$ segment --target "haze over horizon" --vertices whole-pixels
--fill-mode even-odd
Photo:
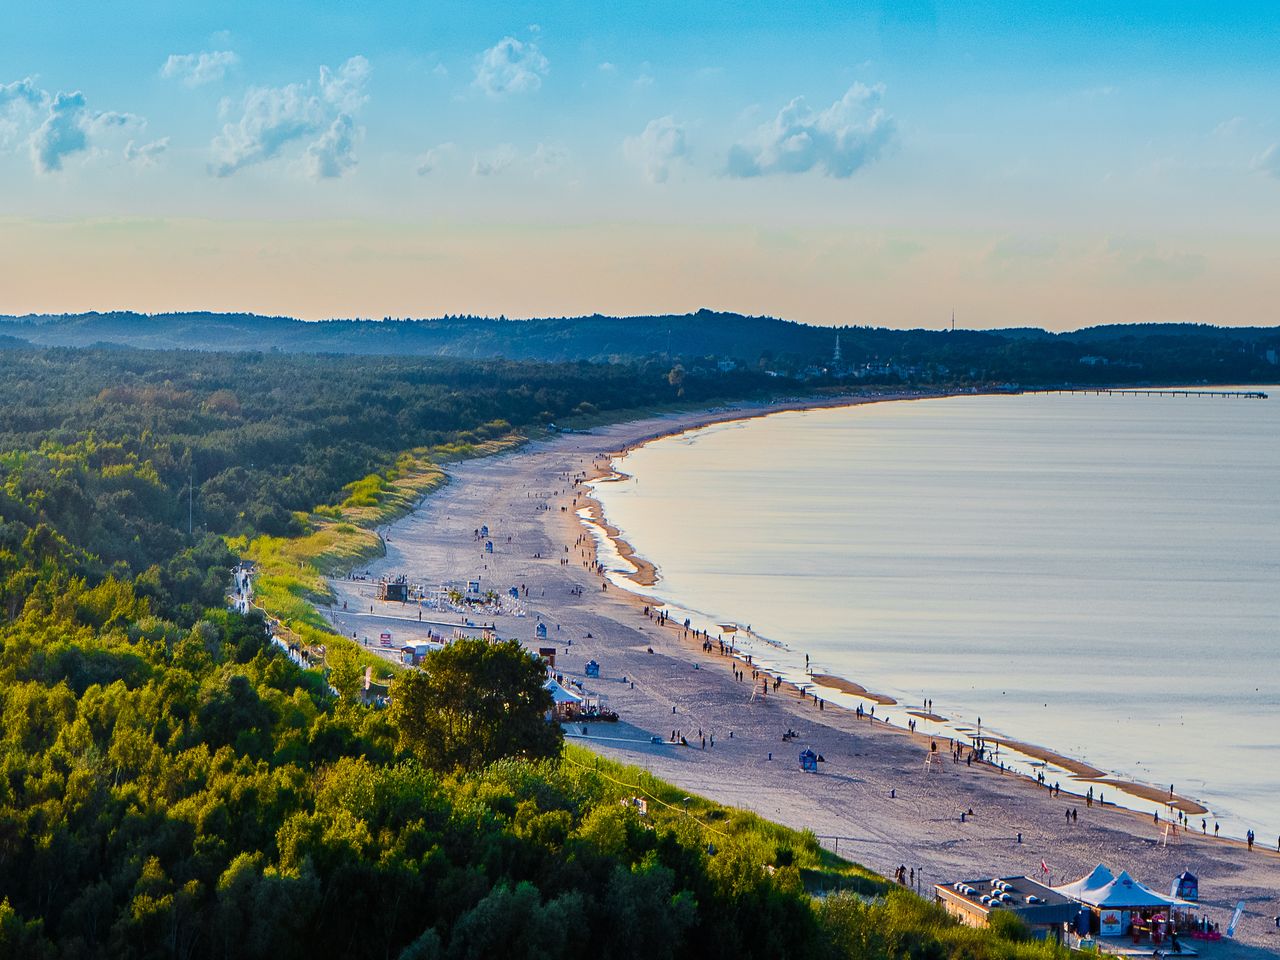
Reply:
[[[1069,12],[1021,4],[813,4],[801,9],[719,3],[594,10],[568,4],[387,4],[356,11],[338,3],[224,4],[217,10],[132,0],[53,17],[43,7],[12,8],[0,47],[0,312],[239,310],[298,317],[484,315],[521,317],[682,313],[698,306],[818,324],[942,328],[955,308],[958,326],[1069,329],[1116,321],[1275,325],[1280,291],[1280,126],[1273,96],[1279,9],[1241,3],[1179,3],[1119,12],[1100,2],[1074,4]]]

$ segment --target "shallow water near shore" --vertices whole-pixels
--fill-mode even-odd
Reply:
[[[790,413],[703,428],[640,446],[615,462],[623,478],[594,485],[609,522],[660,571],[659,583],[643,590],[716,634],[716,622],[751,624],[744,646],[763,665],[804,683],[806,653],[813,672],[842,676],[900,701],[876,710],[899,726],[929,697],[946,722],[921,721],[920,730],[945,736],[982,733],[1012,737],[1089,763],[1117,778],[1150,784],[1203,802],[1228,836],[1254,829],[1264,844],[1280,834],[1280,454],[1280,396],[1266,400],[1076,395],[971,396]],[[620,582],[628,563],[606,548],[600,556]],[[1009,752],[1009,765],[1032,772],[1032,759]],[[1051,765],[1046,774],[1072,790],[1069,773]],[[856,697],[827,690],[829,700],[854,705]],[[1148,811],[1157,805],[1131,796],[1124,802]]]

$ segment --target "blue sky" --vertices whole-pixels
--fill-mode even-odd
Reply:
[[[0,310],[239,308],[304,316],[629,313],[718,307],[820,322],[941,327],[954,307],[961,322],[977,327],[1173,320],[1275,324],[1280,281],[1280,106],[1276,105],[1280,8],[1258,4],[887,4],[657,4],[55,3],[6,9],[0,59]]]

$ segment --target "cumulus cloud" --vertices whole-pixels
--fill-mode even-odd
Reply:
[[[212,144],[215,159],[210,171],[223,178],[244,168],[276,158],[292,145],[305,143],[303,168],[315,179],[337,178],[356,166],[354,150],[360,132],[355,123],[355,115],[368,99],[363,90],[371,70],[365,57],[354,56],[336,71],[321,67],[318,82],[293,83],[282,87],[251,87],[241,103],[239,120],[227,123]]]
[[[52,93],[38,87],[31,78],[0,84],[0,147],[8,147],[24,140],[36,172],[52,174],[63,169],[65,159],[78,154],[105,154],[113,152],[125,135],[134,134],[146,127],[145,119],[131,113],[92,110],[81,91]]]
[[[454,150],[455,146],[454,142],[444,142],[427,150],[417,158],[417,165],[416,169],[419,176],[426,176],[433,172],[438,166],[443,157]]]
[[[189,87],[196,87],[221,80],[229,69],[239,62],[237,54],[229,50],[219,50],[184,54],[171,54],[161,68],[161,76],[167,79],[177,79]]]
[[[28,77],[23,79],[0,85],[0,147],[7,147],[16,140],[20,132],[29,129],[34,118],[45,100],[45,93],[36,86],[32,78]]]
[[[43,122],[32,135],[30,142],[31,157],[37,170],[46,173],[62,170],[64,157],[85,150],[87,146],[87,135],[85,127],[87,116],[86,100],[80,91],[72,93],[59,92],[50,103],[48,114]]]
[[[549,71],[549,62],[534,42],[523,42],[508,35],[480,55],[475,66],[475,76],[474,85],[490,96],[497,97],[512,93],[532,92],[540,88],[542,79]]]
[[[354,155],[355,135],[354,122],[349,114],[344,113],[336,117],[325,132],[308,146],[306,153],[306,163],[309,174],[315,179],[337,178],[356,164]]]
[[[665,182],[668,178],[672,164],[681,158],[687,157],[689,152],[685,125],[677,122],[671,114],[650,121],[639,136],[629,137],[624,141],[624,150],[628,158],[642,168],[647,179],[654,183]]]
[[[325,100],[342,113],[355,114],[369,99],[363,90],[370,74],[370,66],[366,58],[357,55],[352,57],[335,72],[323,65],[320,69],[320,88]]]
[[[124,157],[126,161],[143,167],[155,166],[160,156],[168,150],[169,137],[165,137],[143,144],[139,144],[134,140],[129,140],[124,149]]]
[[[726,171],[731,177],[750,177],[778,173],[801,173],[816,169],[831,177],[846,178],[878,157],[892,141],[896,131],[895,123],[880,105],[884,90],[882,85],[868,87],[856,82],[839,100],[821,112],[815,112],[799,97],[791,101],[772,121],[761,126],[750,140],[734,145],[730,150]]]
[[[15,104],[26,104],[32,106],[38,106],[43,100],[45,95],[43,91],[37,88],[32,78],[28,77],[23,79],[0,85],[0,109],[6,109]]]

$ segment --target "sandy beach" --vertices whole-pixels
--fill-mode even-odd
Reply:
[[[817,834],[827,847],[890,876],[900,864],[917,870],[923,893],[935,882],[1014,873],[1040,876],[1042,860],[1050,867],[1052,884],[1076,879],[1101,861],[1161,890],[1184,868],[1199,874],[1204,912],[1225,926],[1237,901],[1246,903],[1236,942],[1208,946],[1201,955],[1246,957],[1280,953],[1280,861],[1276,838],[1263,838],[1251,854],[1234,841],[1184,831],[1166,835],[1166,823],[1112,805],[1087,807],[1080,797],[1051,793],[1032,781],[983,764],[953,762],[945,739],[930,763],[930,738],[826,704],[824,709],[793,687],[752,680],[752,669],[673,624],[660,627],[645,596],[608,584],[594,569],[594,544],[577,513],[594,503],[573,480],[607,471],[609,455],[652,438],[713,422],[750,417],[809,404],[795,403],[684,413],[562,435],[511,453],[450,466],[450,482],[386,532],[386,557],[364,568],[373,580],[333,581],[339,599],[332,614],[339,629],[363,638],[391,632],[395,647],[462,622],[461,616],[426,613],[419,624],[417,607],[373,600],[376,577],[402,574],[428,588],[480,578],[484,589],[520,588],[522,616],[507,614],[494,620],[498,635],[557,649],[557,668],[622,716],[622,723],[570,727],[566,734],[606,756],[636,764],[681,787]],[[820,683],[876,702],[877,695],[854,678],[825,677]],[[1061,765],[1088,766],[1037,747],[1005,740],[1006,745]],[[801,774],[795,755],[809,746],[825,758],[817,774]],[[637,582],[651,585],[660,574],[623,545],[618,551],[638,566]],[[583,667],[592,658],[600,663],[599,679],[585,679]],[[487,524],[493,553],[474,534]],[[547,624],[547,639],[534,639],[538,622]],[[689,747],[669,743],[673,732],[687,740]],[[926,716],[918,705],[907,705],[913,716]],[[1189,813],[1195,801],[1178,799]]]

